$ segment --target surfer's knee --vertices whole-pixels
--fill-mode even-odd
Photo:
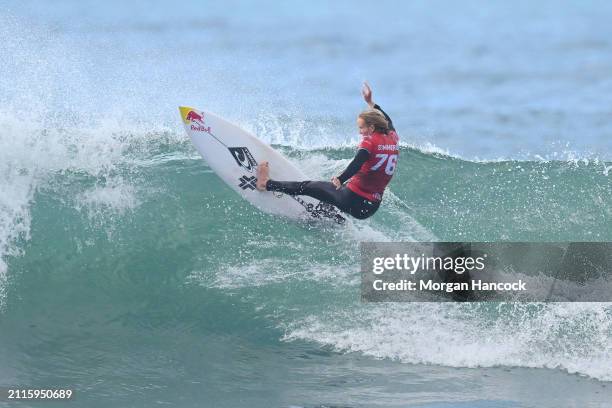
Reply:
[[[358,220],[363,220],[368,218],[375,214],[378,209],[378,206],[377,206],[373,208],[368,206],[368,207],[359,206],[359,207],[351,209],[350,214],[355,218],[360,219]]]

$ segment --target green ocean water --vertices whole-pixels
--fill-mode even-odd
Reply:
[[[192,406],[401,406],[405,400],[403,390],[421,390],[410,395],[411,404],[429,406],[436,401],[471,401],[472,406],[522,406],[534,396],[492,386],[514,369],[511,382],[524,391],[554,380],[566,387],[560,398],[578,403],[605,401],[610,396],[612,315],[610,304],[361,304],[358,243],[365,241],[453,240],[508,241],[610,241],[612,228],[610,164],[595,160],[474,162],[404,145],[394,179],[378,213],[369,220],[342,227],[300,223],[261,213],[226,186],[183,140],[159,134],[147,146],[128,144],[111,166],[97,166],[95,172],[73,166],[38,173],[28,212],[29,233],[11,242],[15,254],[3,257],[8,269],[3,280],[0,326],[0,383],[8,385],[66,386],[75,389],[78,406],[149,406],[153,403]],[[351,148],[307,150],[276,146],[313,178],[327,179],[344,168],[354,154]]]

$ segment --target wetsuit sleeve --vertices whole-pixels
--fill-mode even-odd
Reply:
[[[368,159],[370,154],[368,150],[360,145],[360,147],[357,153],[352,161],[338,178],[342,184],[344,183],[354,175],[358,172],[361,167]]]
[[[391,119],[386,112],[383,111],[381,107],[377,104],[375,104],[373,108],[380,111],[385,117],[388,122],[389,126],[389,129],[395,131],[395,129],[394,127]]]

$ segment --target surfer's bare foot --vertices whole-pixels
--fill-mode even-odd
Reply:
[[[263,161],[265,162],[260,163],[257,168],[257,179],[256,186],[259,191],[266,191],[266,184],[269,179],[269,164],[267,161]]]

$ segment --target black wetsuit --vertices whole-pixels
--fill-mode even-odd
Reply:
[[[338,189],[331,182],[317,181],[283,181],[269,180],[266,184],[266,190],[280,192],[291,195],[306,195],[333,205],[342,211],[358,219],[364,219],[373,215],[379,207],[380,201],[369,200],[350,190],[344,185]],[[352,161],[338,178],[342,184],[343,184],[359,171],[363,164],[368,160],[370,153],[365,149],[359,149],[357,153]],[[388,122],[390,130],[395,130],[390,118],[378,105],[374,105],[374,109],[378,110],[384,115]]]

